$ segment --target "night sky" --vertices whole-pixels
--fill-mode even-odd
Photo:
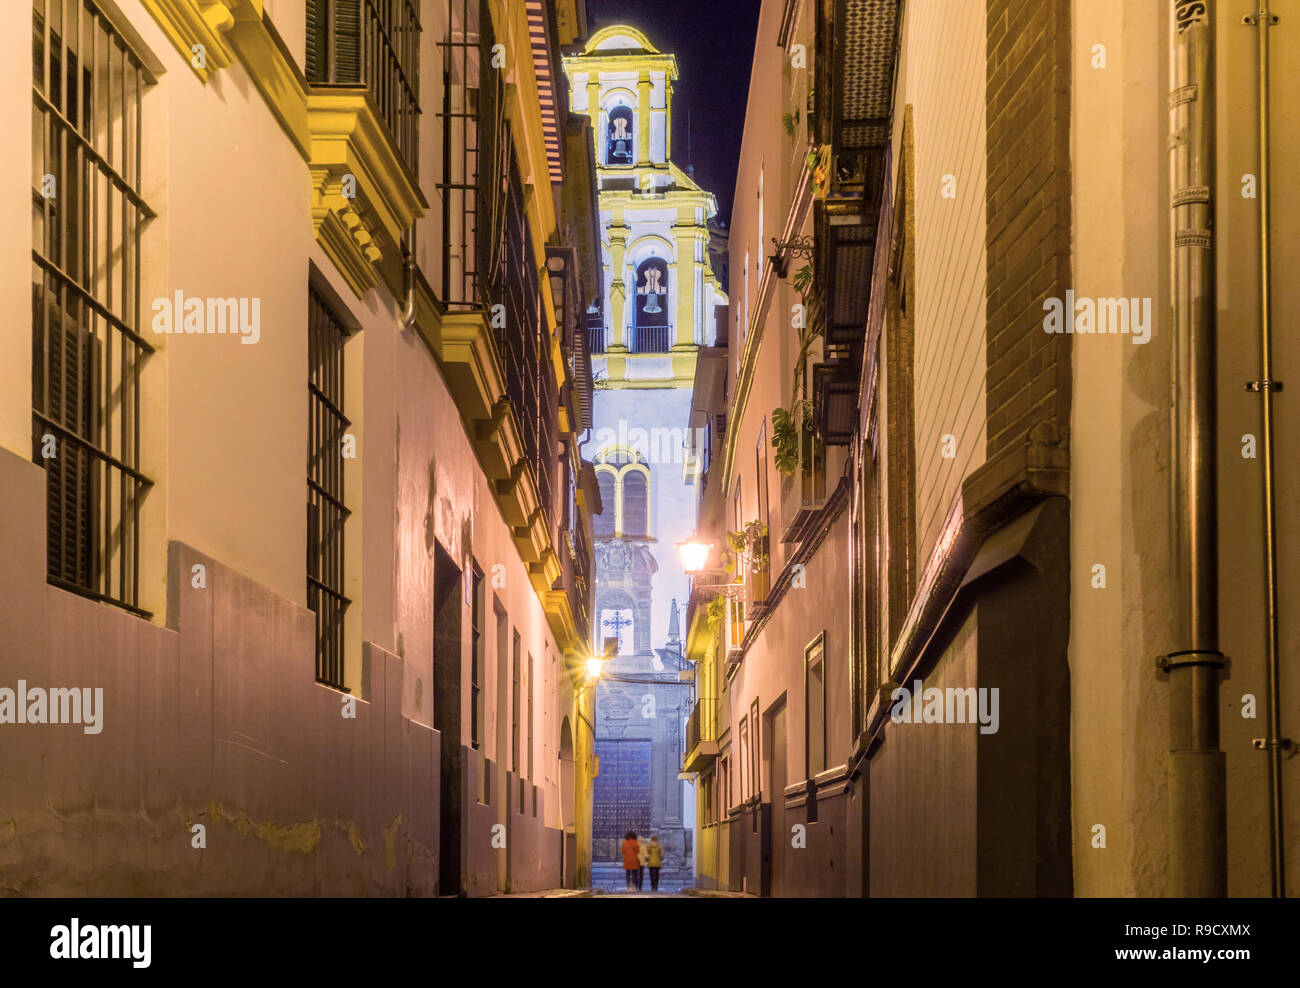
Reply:
[[[660,51],[677,55],[679,78],[674,87],[672,148],[674,161],[683,168],[693,163],[697,183],[717,196],[720,220],[729,222],[749,85],[760,0],[587,0],[590,33],[614,24],[628,24],[641,30]],[[690,135],[688,156],[688,117]]]

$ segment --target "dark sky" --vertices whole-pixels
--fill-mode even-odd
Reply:
[[[677,55],[679,78],[674,87],[672,148],[674,161],[681,167],[694,163],[696,182],[717,196],[720,220],[729,221],[747,98],[760,0],[587,0],[590,32],[615,24],[628,24],[643,31],[660,51]],[[688,156],[688,117],[690,135]]]

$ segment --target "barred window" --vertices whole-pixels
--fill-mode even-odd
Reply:
[[[154,215],[140,195],[142,95],[148,81],[141,60],[91,0],[36,0],[33,10],[32,234],[33,458],[47,474],[47,575],[53,585],[145,615],[139,606],[139,517],[142,498],[152,483],[140,470],[140,374],[151,347],[140,335],[140,238],[143,224]]]
[[[344,616],[350,601],[343,592],[344,571],[344,525],[349,515],[344,496],[344,436],[351,423],[344,414],[344,348],[347,332],[323,297],[313,285],[309,289],[309,420],[307,530],[307,605],[316,615],[316,660],[318,681],[344,690]]]
[[[366,86],[400,153],[412,173],[417,173],[417,142],[420,116],[418,71],[421,27],[415,0],[307,0],[306,77],[313,84]]]
[[[549,364],[550,341],[540,302],[540,288],[524,191],[507,114],[506,74],[490,68],[495,41],[486,3],[481,0],[447,0],[447,32],[440,46],[444,68],[442,119],[443,151],[438,189],[444,200],[443,233],[442,298],[450,311],[491,311],[500,304],[503,318],[491,318],[495,349],[505,377],[505,394],[514,410],[526,460],[535,467],[540,501],[548,518],[554,518],[558,501],[559,440],[555,412],[559,402],[554,373]]]

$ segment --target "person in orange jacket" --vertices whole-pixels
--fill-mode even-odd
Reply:
[[[630,831],[626,835],[621,847],[626,878],[626,889],[631,891],[640,874],[641,864],[639,855],[640,845],[636,834]]]

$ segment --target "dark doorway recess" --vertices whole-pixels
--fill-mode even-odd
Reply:
[[[771,807],[771,833],[770,874],[763,884],[770,890],[766,893],[776,898],[786,894],[785,863],[790,836],[787,831],[786,822],[784,790],[788,784],[786,758],[786,732],[787,726],[786,707],[784,701],[767,715],[765,727],[766,739],[771,748],[767,762],[769,773],[765,788]]]
[[[439,890],[442,895],[463,894],[462,875],[462,820],[464,784],[463,775],[461,707],[462,674],[461,637],[462,605],[461,570],[439,544],[435,544],[433,653],[434,657],[434,726],[440,733],[440,817]]]

